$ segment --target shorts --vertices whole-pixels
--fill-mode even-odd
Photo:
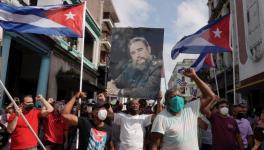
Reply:
[[[59,150],[63,149],[63,144],[59,144],[46,140],[44,143],[45,146],[49,146],[50,148],[55,150]]]

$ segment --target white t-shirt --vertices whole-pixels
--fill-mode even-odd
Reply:
[[[142,150],[143,148],[143,144],[145,132],[145,127],[150,125],[151,123],[151,119],[152,115],[133,115],[121,113],[115,113],[114,116],[114,123],[118,125],[120,125],[120,146],[119,150]]]
[[[199,150],[198,142],[197,123],[197,119],[199,115],[200,104],[200,100],[196,100],[186,104],[184,109],[178,115],[174,116],[165,109],[165,110],[158,114],[153,123],[151,132],[157,132],[163,134],[163,139],[161,147],[161,150],[174,150],[172,149],[179,150]]]

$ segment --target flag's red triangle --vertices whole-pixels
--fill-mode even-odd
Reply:
[[[80,4],[73,7],[63,8],[54,10],[50,10],[45,13],[45,14],[47,17],[49,19],[70,29],[77,34],[83,36],[82,34],[83,28],[82,30],[83,14],[84,4]]]
[[[230,45],[230,28],[229,24],[230,20],[230,15],[227,15],[221,20],[217,23],[213,25],[205,32],[201,35],[201,37],[208,41],[216,46],[224,48],[229,49],[231,50]]]

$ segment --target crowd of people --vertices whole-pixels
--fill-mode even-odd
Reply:
[[[139,99],[132,99],[127,102],[125,110],[124,105],[119,102],[112,104],[106,101],[107,92],[98,93],[96,100],[91,99],[85,100],[86,96],[85,92],[78,92],[66,103],[63,101],[57,101],[51,98],[47,100],[40,95],[34,98],[28,94],[20,99],[19,108],[14,107],[12,104],[6,107],[5,112],[1,117],[1,124],[6,126],[6,131],[10,134],[10,138],[2,149],[27,150],[36,150],[41,148],[37,139],[32,133],[21,116],[23,114],[37,135],[39,136],[47,150],[72,150],[77,148],[81,150],[141,150],[213,150],[257,150],[262,149],[262,142],[264,139],[264,110],[258,119],[254,118],[248,114],[248,107],[242,104],[236,105],[230,105],[227,100],[222,99],[215,95],[210,86],[200,79],[192,68],[184,70],[183,74],[193,80],[199,89],[201,94],[195,98],[187,100],[177,88],[167,90],[164,97],[165,101],[162,103],[162,94],[156,99],[156,103],[151,107],[144,105],[147,100]],[[42,108],[37,108],[33,106],[36,101],[42,103]],[[78,103],[79,98],[86,102],[85,105]],[[18,102],[18,98],[14,99]],[[80,110],[80,115],[77,114]]]

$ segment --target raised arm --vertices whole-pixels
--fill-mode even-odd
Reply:
[[[37,101],[41,101],[41,102],[44,106],[45,109],[42,109],[41,112],[41,116],[44,117],[45,117],[55,109],[50,105],[52,104],[48,103],[48,101],[40,95],[39,94],[36,98]]]
[[[212,111],[212,110],[214,106],[217,101],[217,100],[221,99],[219,97],[215,95],[213,101],[210,101],[209,104],[202,109],[201,112],[203,114],[209,119],[210,119],[213,112]]]
[[[73,96],[67,104],[66,104],[64,109],[62,115],[67,121],[70,125],[77,126],[78,124],[78,117],[76,115],[72,114],[71,115],[71,111],[77,99],[78,100],[79,98],[86,97],[86,94],[83,92],[79,92]]]
[[[200,90],[202,92],[201,103],[201,108],[200,106],[201,111],[212,101],[216,98],[214,93],[206,83],[200,79],[193,68],[187,68],[189,69],[185,69],[183,73],[185,76],[189,77],[195,82],[197,86]]]
[[[8,122],[7,131],[7,132],[11,134],[15,129],[17,124],[18,118],[19,116],[22,112],[20,108],[19,107],[16,111],[16,113],[12,121]]]

